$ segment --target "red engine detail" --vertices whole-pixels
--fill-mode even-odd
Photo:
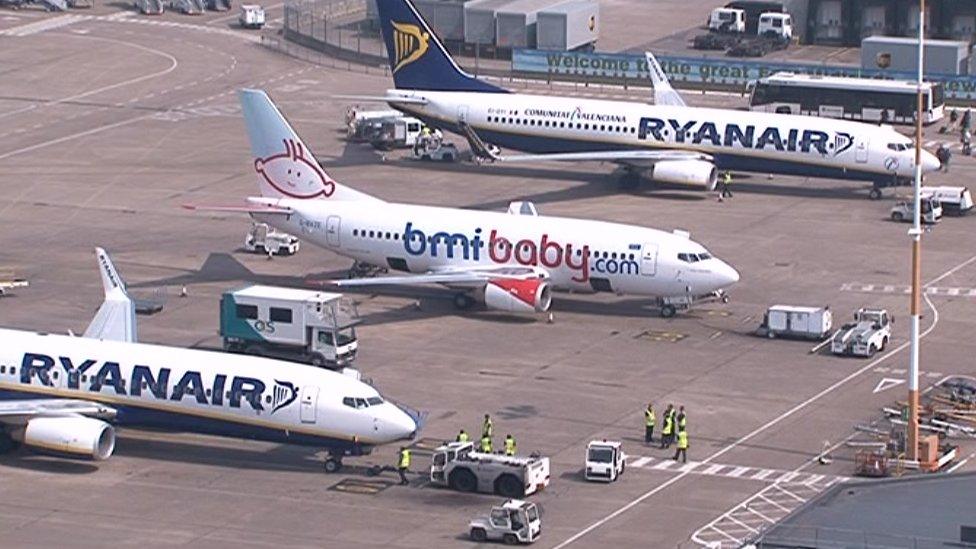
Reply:
[[[519,313],[544,312],[548,310],[551,304],[551,289],[548,281],[537,279],[498,279],[489,281],[485,289],[485,302],[488,307],[493,309]]]

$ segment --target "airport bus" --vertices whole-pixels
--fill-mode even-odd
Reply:
[[[893,124],[914,124],[914,113],[916,109],[916,83],[911,81],[884,80],[848,77],[834,77],[778,72],[768,77],[760,79],[753,85],[750,100],[751,110],[789,114],[820,116],[870,122],[882,122],[885,118],[883,113],[887,111],[887,122]],[[942,83],[924,82],[923,87],[923,123],[928,124],[938,121],[944,116],[944,88]]]

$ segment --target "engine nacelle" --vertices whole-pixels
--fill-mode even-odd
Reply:
[[[551,304],[551,289],[548,281],[537,279],[498,279],[489,281],[486,286],[484,299],[486,306],[492,309],[518,313],[546,312]]]
[[[115,434],[112,425],[100,420],[86,417],[37,417],[29,420],[24,430],[23,444],[46,451],[99,460],[107,459],[113,453],[115,444]]]
[[[655,181],[685,185],[692,185],[705,187],[709,191],[714,190],[717,182],[717,168],[710,162],[702,160],[665,160],[654,163],[651,172],[651,178]]]

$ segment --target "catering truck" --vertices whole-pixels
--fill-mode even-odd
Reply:
[[[220,332],[225,350],[235,352],[305,362],[315,366],[337,368],[350,364],[356,358],[358,347],[355,328],[359,321],[354,305],[344,300],[342,294],[300,289],[254,285],[222,294],[220,312]]]

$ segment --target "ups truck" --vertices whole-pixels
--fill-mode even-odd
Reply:
[[[344,300],[342,294],[260,285],[251,285],[240,289],[226,292],[222,295],[220,311],[220,331],[225,351],[236,352],[302,362],[321,367],[342,368],[352,363],[356,357],[358,348],[355,327],[359,321],[354,305]]]

